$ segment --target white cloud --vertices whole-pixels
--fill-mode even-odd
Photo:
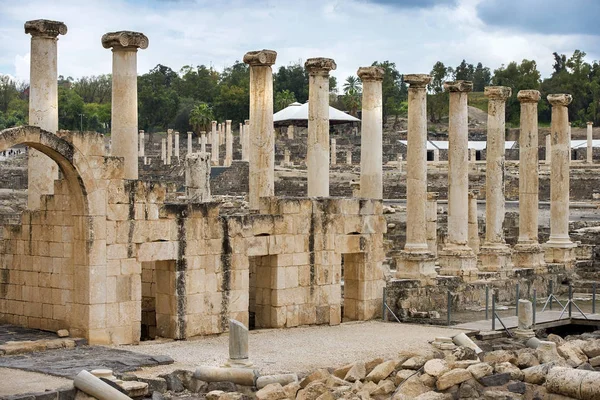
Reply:
[[[20,81],[28,81],[30,73],[30,54],[29,52],[24,55],[18,55],[20,54],[15,55],[14,59],[15,71],[15,78]]]

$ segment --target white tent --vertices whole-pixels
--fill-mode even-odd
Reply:
[[[294,102],[287,107],[279,111],[273,115],[274,124],[280,126],[290,125],[305,126],[307,125],[308,117],[308,102],[301,104],[297,102]],[[339,124],[355,122],[359,122],[360,120],[348,114],[329,106],[329,118],[330,124]]]
[[[443,141],[427,140],[427,150],[432,150],[436,149],[443,150],[448,150],[449,146],[449,141]],[[482,150],[486,149],[487,145],[486,141],[468,141],[468,149]],[[516,141],[505,141],[505,149],[510,149],[514,148]],[[406,146],[408,142],[405,140],[399,140],[399,142]]]

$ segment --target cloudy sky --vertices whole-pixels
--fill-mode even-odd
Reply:
[[[160,62],[178,71],[184,65],[211,65],[218,70],[242,58],[245,51],[266,48],[278,51],[276,67],[315,57],[334,58],[339,68],[333,74],[340,80],[375,61],[394,61],[401,73],[427,73],[438,59],[447,65],[456,66],[463,58],[474,64],[479,61],[493,69],[514,60],[535,59],[543,76],[550,75],[554,51],[570,55],[576,48],[585,51],[589,62],[600,58],[600,1],[595,0],[0,0],[0,72],[24,80],[28,80],[30,36],[24,34],[23,23],[28,20],[44,18],[62,21],[68,26],[68,33],[59,40],[59,74],[73,77],[111,73],[111,53],[100,45],[102,33],[119,30],[143,31],[149,38],[149,48],[138,53],[138,71],[143,74]]]

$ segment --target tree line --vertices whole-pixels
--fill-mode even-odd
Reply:
[[[211,121],[230,119],[236,124],[248,118],[249,106],[249,70],[247,64],[238,61],[221,71],[204,65],[186,66],[177,71],[161,64],[138,77],[139,127],[149,132],[161,131],[172,128],[182,132],[208,130]],[[600,124],[600,65],[599,61],[585,62],[585,52],[577,50],[569,57],[563,54],[554,53],[553,73],[543,80],[534,60],[524,60],[503,65],[492,71],[480,62],[472,64],[464,60],[454,68],[439,61],[431,69],[432,82],[428,87],[428,114],[430,122],[441,122],[448,114],[448,95],[443,89],[443,81],[460,79],[473,81],[474,92],[482,92],[485,86],[493,85],[509,86],[513,93],[507,102],[507,123],[518,126],[520,105],[517,99],[517,91],[524,89],[538,89],[544,97],[539,104],[539,120],[546,123],[550,122],[550,108],[545,98],[548,93],[571,93],[574,101],[569,108],[569,117],[574,125],[584,125],[588,121]],[[100,75],[76,79],[60,76],[58,81],[59,129],[110,131],[111,75]],[[302,103],[308,100],[308,73],[300,62],[277,68],[274,72],[274,112],[279,111],[295,101]],[[0,129],[26,123],[28,112],[28,86],[0,74]],[[387,61],[372,63],[384,69],[384,79],[382,85],[384,118],[406,116],[408,89],[395,63]],[[335,77],[330,77],[330,105],[357,116],[361,108],[361,83],[359,78],[353,75],[346,78],[339,89]]]

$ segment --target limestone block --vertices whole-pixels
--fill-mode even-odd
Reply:
[[[462,369],[454,369],[440,376],[436,382],[436,386],[438,390],[444,390],[459,384],[468,380],[472,378],[471,374],[468,370]]]
[[[432,376],[437,377],[450,370],[445,360],[437,359],[433,359],[427,361],[424,365],[424,371],[428,374]]]

